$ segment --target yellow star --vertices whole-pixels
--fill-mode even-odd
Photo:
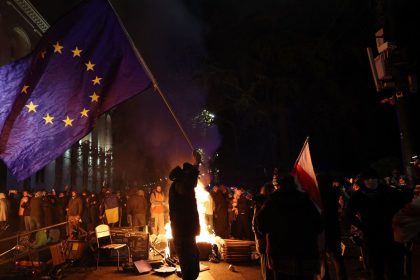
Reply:
[[[84,108],[82,112],[80,112],[82,118],[83,117],[88,117],[88,112],[91,111]]]
[[[98,102],[100,96],[95,93],[97,92],[94,92],[93,95],[89,96],[91,98],[91,102]]]
[[[65,126],[65,127],[70,126],[72,126],[72,121],[73,123],[74,119],[70,119],[68,115],[66,118],[67,119],[61,120],[64,122]]]
[[[94,85],[99,84],[100,86],[100,80],[101,80],[103,79],[97,76],[96,75],[94,80],[92,80],[93,84]]]
[[[53,124],[53,121],[54,117],[53,117],[48,114],[44,117],[42,118],[45,120],[45,124]]]
[[[24,85],[21,91],[21,93],[23,93],[27,94],[28,92],[27,91],[29,87],[28,85]]]
[[[36,105],[31,101],[29,105],[26,105],[24,106],[28,108],[28,113],[31,112],[36,112],[36,107],[40,106],[38,105]]]
[[[93,72],[94,70],[94,68],[95,64],[92,64],[90,60],[87,62],[89,63],[85,63],[86,67],[86,71],[92,70]]]
[[[58,41],[57,42],[56,44],[53,44],[54,49],[54,53],[58,53],[62,54],[62,51],[61,51],[64,47],[60,45]]]
[[[47,52],[46,50],[42,50],[40,53],[41,58],[44,59]]]
[[[73,57],[77,57],[76,56],[80,57],[80,55],[83,50],[78,49],[77,45],[76,47],[73,51],[72,49],[73,55]]]

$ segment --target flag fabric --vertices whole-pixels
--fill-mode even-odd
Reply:
[[[115,223],[119,221],[119,214],[118,207],[116,207],[114,208],[106,209],[105,212],[106,220],[108,224]]]
[[[0,67],[0,156],[17,179],[23,180],[62,154],[73,144],[89,133],[93,128],[98,117],[103,113],[125,100],[149,88],[151,83],[136,55],[131,42],[107,0],[90,0],[83,2],[51,27],[44,35],[32,53],[21,59]]]
[[[302,148],[301,152],[293,168],[292,174],[294,175],[298,183],[303,190],[308,193],[310,199],[317,205],[318,209],[322,209],[322,206],[320,194],[316,177],[314,170],[310,153],[309,144],[309,139],[307,139],[304,144]]]

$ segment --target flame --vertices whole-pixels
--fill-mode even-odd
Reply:
[[[206,213],[206,210],[210,210],[210,213],[214,212],[212,208],[213,206],[213,201],[211,197],[209,192],[205,190],[204,184],[198,179],[197,185],[195,189],[195,195],[197,202],[197,208],[199,216],[200,231],[200,235],[196,237],[196,242],[201,242],[215,244],[216,240],[216,236],[211,228],[207,225],[205,217]]]
[[[199,180],[195,189],[195,195],[197,202],[197,209],[199,216],[200,231],[200,235],[196,237],[196,242],[215,244],[216,242],[216,236],[213,231],[210,227],[206,222],[205,216],[206,212],[206,208],[210,208],[212,212],[212,204],[213,202],[209,192],[205,190],[204,184]],[[166,239],[172,239],[172,234],[171,229],[170,222],[165,225],[165,235]],[[168,252],[164,252],[169,254],[169,248],[167,248]]]
[[[171,225],[169,221],[165,226],[165,235],[166,239],[172,239],[172,236]]]

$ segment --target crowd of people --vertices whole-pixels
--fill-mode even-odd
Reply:
[[[132,190],[126,193],[119,191],[113,192],[111,188],[103,187],[98,194],[93,192],[84,191],[80,193],[65,186],[64,191],[57,193],[53,190],[48,192],[44,190],[38,191],[31,191],[27,190],[22,192],[11,190],[7,193],[0,193],[0,226],[3,230],[8,229],[12,231],[30,231],[64,222],[69,221],[69,227],[66,233],[68,237],[73,238],[72,233],[76,225],[87,231],[92,231],[98,225],[105,222],[111,226],[136,226],[143,227],[147,225],[147,217],[150,216],[158,221],[152,226],[154,232],[162,232],[163,228],[160,224],[164,222],[159,220],[159,215],[163,210],[158,208],[165,208],[166,203],[160,186],[157,186],[154,191],[150,194],[150,204],[144,190]],[[117,218],[112,220],[107,220],[108,215],[107,211],[111,209],[117,209]]]
[[[321,274],[321,268],[332,269],[327,266],[332,264],[336,279],[347,279],[342,250],[342,231],[347,230],[353,234],[354,240],[358,239],[364,255],[367,268],[374,279],[402,279],[404,260],[407,251],[404,243],[394,241],[395,225],[395,213],[409,211],[415,192],[407,184],[405,178],[396,171],[389,177],[380,178],[374,170],[370,169],[353,179],[339,179],[323,174],[317,176],[322,203],[322,209],[317,209],[306,193],[300,191],[293,177],[289,175],[274,177],[273,181],[265,184],[254,194],[241,188],[230,188],[222,184],[212,186],[207,189],[210,200],[206,205],[206,219],[209,231],[222,238],[231,238],[256,241],[256,247],[261,257],[261,269],[264,279],[310,279]],[[134,188],[127,192],[117,191],[104,187],[98,194],[85,191],[80,193],[66,186],[62,192],[31,191],[0,193],[0,229],[9,228],[13,231],[30,231],[62,222],[69,221],[69,226],[63,233],[64,237],[76,239],[77,226],[91,232],[98,224],[105,223],[111,226],[129,226],[148,227],[151,232],[157,236],[165,234],[165,226],[169,221],[169,207],[170,190],[157,185],[150,191],[138,188]],[[110,215],[112,209],[116,209],[117,217]],[[416,210],[415,215],[420,216],[420,211]],[[324,261],[328,257],[330,262]]]
[[[20,192],[13,190],[7,192],[0,193],[0,229],[9,229],[13,231],[30,231],[63,222],[70,221],[70,228],[66,233],[71,237],[73,226],[78,224],[87,231],[92,231],[98,225],[104,222],[113,226],[126,226],[143,227],[147,225],[151,233],[158,235],[165,235],[165,225],[169,222],[168,187],[166,190],[159,185],[150,190],[134,188],[126,192],[122,191],[114,191],[110,188],[102,188],[99,193],[85,191],[79,192],[67,186],[60,192],[40,190],[35,192],[27,190]],[[253,210],[253,197],[242,188],[229,188],[223,185],[215,185],[208,190],[210,201],[206,204],[207,222],[210,231],[223,238],[252,239],[251,223]],[[116,222],[107,220],[107,210],[117,208],[118,217]]]
[[[292,175],[273,180],[274,192],[269,184],[261,187],[261,201],[256,204],[253,227],[258,249],[262,257],[261,262],[263,279],[320,279],[328,279],[331,272],[334,279],[348,279],[343,257],[342,244],[344,231],[350,232],[354,238],[358,238],[356,245],[361,247],[367,271],[372,279],[404,279],[408,251],[406,242],[411,242],[407,239],[396,238],[395,232],[398,228],[407,226],[407,218],[400,225],[395,214],[400,213],[406,217],[413,217],[409,230],[415,234],[420,232],[419,223],[414,221],[420,221],[420,211],[414,190],[407,185],[404,177],[396,172],[390,177],[380,178],[375,170],[369,168],[354,179],[336,179],[324,174],[319,174],[317,178],[323,209],[317,209],[306,193],[300,191]]]

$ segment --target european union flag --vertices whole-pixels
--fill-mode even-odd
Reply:
[[[112,8],[106,0],[90,0],[82,3],[50,28],[42,38],[38,46],[29,56],[4,66],[0,67],[0,156],[18,180],[24,179],[38,170],[60,155],[73,144],[89,133],[100,115],[123,101],[147,89],[151,83],[138,59],[126,34]]]

